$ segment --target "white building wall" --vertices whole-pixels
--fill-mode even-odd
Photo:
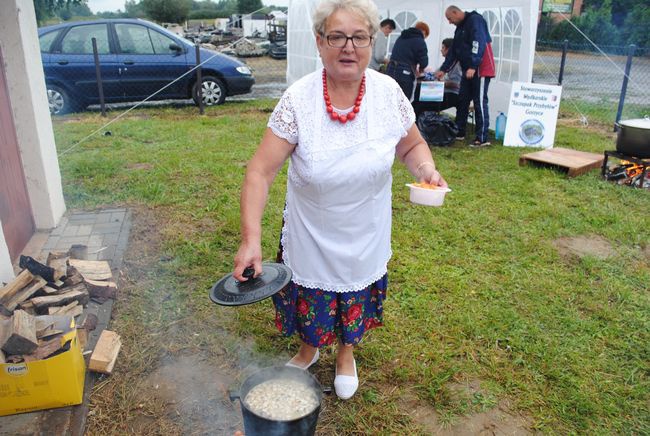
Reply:
[[[7,84],[9,91],[19,147],[21,154],[28,193],[37,229],[55,228],[65,211],[60,171],[46,94],[34,9],[32,0],[3,0],[2,12],[0,16],[0,46],[4,55]]]
[[[10,258],[8,249],[2,229],[1,222],[0,223],[0,288],[2,285],[2,283],[8,283],[15,277],[12,265]]]
[[[60,171],[46,94],[34,9],[32,0],[2,0],[2,11],[0,15],[0,47],[3,53],[5,65],[0,65],[5,71],[21,158],[26,179],[26,185],[36,227],[41,230],[56,227],[65,211]],[[7,282],[14,278],[14,274],[4,234],[0,225],[0,282]]]

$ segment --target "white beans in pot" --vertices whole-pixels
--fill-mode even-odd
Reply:
[[[318,399],[312,388],[305,383],[289,379],[273,379],[261,383],[251,388],[244,400],[247,407],[256,414],[267,419],[284,421],[298,419],[312,412],[318,405]]]

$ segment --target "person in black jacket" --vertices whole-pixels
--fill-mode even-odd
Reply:
[[[407,98],[412,99],[416,77],[422,74],[424,69],[428,64],[428,52],[425,40],[429,34],[429,27],[426,23],[418,21],[413,28],[403,30],[394,45],[386,73],[397,81]]]
[[[470,146],[483,146],[490,145],[488,138],[489,117],[488,104],[488,89],[491,77],[495,77],[495,68],[491,45],[491,39],[485,19],[477,11],[465,12],[455,6],[449,6],[446,10],[445,15],[449,23],[456,26],[452,48],[440,69],[436,73],[436,77],[441,79],[457,60],[460,64],[463,72],[461,81],[457,111],[456,122],[459,130],[458,139],[464,139],[465,134],[470,101],[474,102],[476,130],[476,137]]]

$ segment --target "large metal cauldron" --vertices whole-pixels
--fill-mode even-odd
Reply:
[[[650,158],[650,118],[646,118],[621,121],[617,124],[618,130],[616,146],[617,151],[622,154],[643,159]]]
[[[231,394],[231,399],[239,398],[243,417],[244,431],[246,436],[262,435],[267,436],[312,436],[315,432],[322,401],[322,387],[315,377],[305,370],[293,367],[281,366],[276,366],[263,369],[251,375],[243,382],[239,394]],[[250,390],[258,384],[273,379],[290,379],[302,382],[312,389],[318,401],[318,406],[310,413],[300,418],[290,421],[283,421],[273,420],[257,415],[246,406],[245,399]]]

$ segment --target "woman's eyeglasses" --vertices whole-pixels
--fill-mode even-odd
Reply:
[[[357,34],[352,36],[348,36],[342,33],[333,33],[326,36],[326,39],[329,46],[336,48],[342,48],[346,45],[348,40],[351,40],[354,47],[357,48],[365,48],[370,46],[372,40],[371,36],[363,34]]]

